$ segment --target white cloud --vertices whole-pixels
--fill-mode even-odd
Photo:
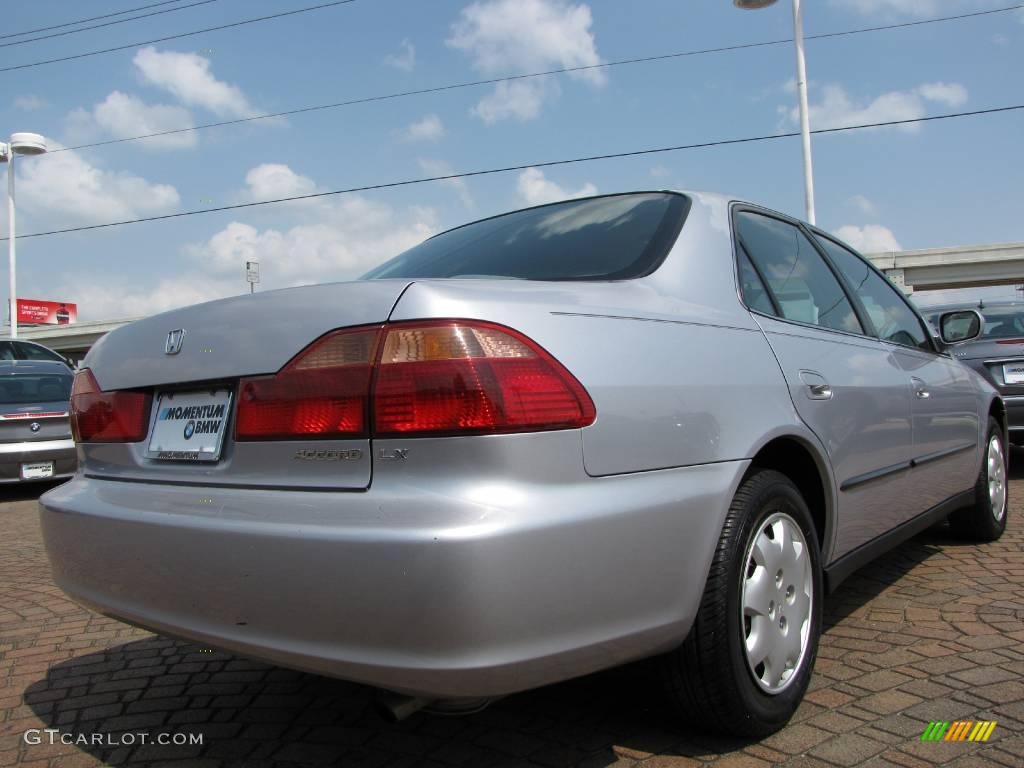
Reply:
[[[960,107],[968,101],[968,93],[966,88],[960,84],[952,83],[935,82],[921,85],[918,89],[918,93],[926,100],[940,103],[949,107]]]
[[[571,4],[566,0],[488,0],[475,2],[463,9],[446,43],[468,55],[475,69],[490,77],[522,72],[542,71],[547,69],[598,65],[601,61],[591,29],[592,15],[588,4]],[[487,123],[509,118],[524,120],[536,118],[545,98],[556,96],[558,91],[535,81],[517,81],[512,83],[499,83],[491,94],[480,102],[473,112]],[[574,78],[597,87],[605,84],[607,77],[602,69],[590,69],[570,74]]]
[[[404,71],[409,72],[415,68],[416,62],[416,51],[414,45],[407,39],[403,39],[400,45],[400,53],[389,55],[385,58],[385,62],[391,66]]]
[[[445,129],[441,118],[435,114],[429,114],[412,123],[400,132],[401,138],[406,141],[412,142],[421,141],[439,141],[445,134]]]
[[[904,250],[891,230],[881,225],[867,225],[863,226],[845,225],[835,231],[836,236],[849,244],[855,249],[865,254],[869,254]]]
[[[45,108],[49,104],[45,100],[38,96],[34,95],[23,95],[15,98],[14,103],[14,107],[19,110],[29,112]]]
[[[506,82],[498,83],[492,93],[480,100],[470,112],[488,124],[492,124],[501,120],[512,118],[522,122],[534,119],[539,115],[547,94],[553,90],[546,85],[546,79],[538,80]]]
[[[333,198],[321,198],[310,201],[301,208],[303,222],[286,230],[272,228],[261,230],[246,222],[233,221],[203,243],[186,246],[186,253],[214,274],[231,273],[247,260],[260,260],[265,284],[280,286],[356,277],[371,267],[425,239],[437,230],[436,216],[432,209],[419,207],[400,209],[353,194]],[[282,164],[263,164],[253,168],[246,174],[246,185],[240,196],[244,199],[270,199],[314,192],[319,188],[315,181]]]
[[[651,177],[657,179],[661,179],[666,178],[672,174],[667,167],[659,165],[651,168],[650,173]]]
[[[850,202],[863,214],[867,216],[874,216],[878,214],[877,206],[870,199],[863,195],[857,194],[850,198]]]
[[[535,168],[528,168],[519,175],[517,181],[517,191],[522,200],[529,205],[537,205],[569,199],[591,196],[597,194],[596,186],[588,182],[576,191],[571,191],[546,178],[542,170]]]
[[[138,51],[132,60],[143,82],[168,91],[185,104],[204,108],[222,117],[247,117],[256,114],[256,110],[252,107],[243,93],[237,86],[218,80],[210,70],[210,61],[198,54],[169,51],[160,51],[150,45]]]
[[[73,134],[80,137],[92,136],[99,130],[115,138],[124,138],[144,135],[193,126],[194,122],[191,113],[183,107],[163,104],[148,105],[137,97],[114,90],[101,102],[95,105],[91,112],[81,109],[74,110],[69,116],[69,125]],[[194,147],[198,142],[197,134],[191,130],[148,138],[139,144],[145,149],[175,149]]]
[[[435,182],[455,191],[463,205],[468,209],[475,209],[476,204],[467,184],[463,178],[453,178]],[[451,166],[442,161],[420,158],[418,163],[422,171],[432,177],[451,175],[454,171]]]
[[[318,190],[315,182],[308,177],[296,173],[288,166],[284,164],[265,163],[250,169],[245,178],[246,186],[242,198],[255,201],[277,199],[314,193]]]
[[[173,186],[152,182],[129,173],[104,170],[92,164],[74,151],[64,151],[50,154],[19,166],[19,201],[51,215],[64,216],[91,223],[165,213],[175,209],[180,203],[179,194]],[[58,142],[47,140],[51,150],[62,148]]]
[[[855,101],[840,84],[830,84],[823,86],[821,102],[810,104],[810,120],[812,129],[822,129],[905,120],[917,120],[928,116],[928,103],[938,103],[947,107],[964,105],[968,97],[966,87],[951,83],[927,83],[907,91],[893,91],[880,95],[869,102]],[[780,107],[779,111],[793,124],[797,124],[799,119],[798,108]],[[895,128],[908,132],[920,131],[920,124],[909,123]]]
[[[80,321],[109,320],[147,316],[172,309],[241,293],[247,290],[241,265],[235,278],[212,279],[209,275],[195,270],[160,280],[153,288],[145,288],[125,280],[119,280],[114,276],[107,276],[100,282],[93,275],[81,274],[68,276],[58,294],[74,296],[78,306]]]

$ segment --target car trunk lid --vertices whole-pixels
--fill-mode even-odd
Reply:
[[[71,435],[68,416],[68,401],[58,401],[23,405],[16,405],[0,403],[0,443],[13,443],[62,439],[68,439]]]
[[[167,312],[114,330],[95,345],[84,362],[102,390],[141,390],[152,394],[150,429],[144,441],[132,443],[84,443],[84,472],[93,476],[125,480],[196,484],[210,489],[213,504],[216,486],[263,488],[361,490],[369,486],[371,466],[368,438],[234,441],[234,410],[240,378],[274,374],[314,341],[332,330],[385,323],[409,281],[404,279],[329,284],[246,295]],[[216,391],[232,393],[220,456],[214,461],[182,459],[180,450],[199,441],[201,419],[186,410]],[[161,426],[163,437],[173,439],[175,451],[162,451],[151,440],[155,425],[176,402],[187,406],[179,423]]]

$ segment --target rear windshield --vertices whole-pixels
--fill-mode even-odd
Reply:
[[[497,216],[442,233],[401,254],[366,274],[363,279],[404,278],[460,278],[489,277],[555,281],[631,279],[652,273],[661,264],[679,234],[689,208],[689,198],[671,193],[641,193],[599,197],[553,204]]]
[[[0,405],[16,405],[65,401],[69,400],[72,381],[72,375],[52,374],[2,374],[0,378]]]

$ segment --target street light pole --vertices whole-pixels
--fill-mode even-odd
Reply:
[[[804,45],[802,5],[802,0],[793,0],[794,35],[797,64],[797,85],[799,96],[801,133],[803,157],[806,215],[809,224],[816,224],[815,198],[808,98],[808,94]]]
[[[793,18],[797,68],[797,80],[803,159],[806,217],[810,224],[816,224],[816,217],[812,154],[807,87],[806,62],[804,48],[802,0],[793,0]],[[775,4],[778,0],[734,0],[734,5],[744,10],[754,10],[768,7]]]
[[[17,316],[16,261],[15,181],[15,155],[40,155],[47,151],[45,140],[40,134],[22,132],[13,134],[7,144],[0,143],[0,162],[8,162],[7,175],[8,241],[9,263],[9,287],[10,333],[12,339],[17,338],[18,325]]]
[[[9,300],[10,322],[10,337],[16,340],[18,327],[17,323],[16,282],[16,250],[15,205],[15,172],[14,153],[8,149],[7,188],[8,236],[9,268]]]

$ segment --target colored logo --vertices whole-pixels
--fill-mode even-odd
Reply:
[[[983,742],[988,740],[996,725],[997,721],[931,721],[921,736],[921,741],[972,741]]]
[[[189,439],[194,435],[196,425],[194,421],[188,421],[184,428],[184,438]]]

